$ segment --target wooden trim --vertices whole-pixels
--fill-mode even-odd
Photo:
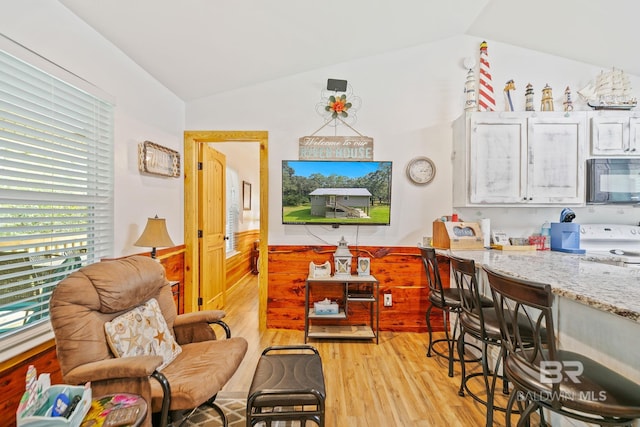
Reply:
[[[185,253],[186,249],[184,244],[169,248],[157,249],[156,254],[156,259],[162,260],[167,259],[171,257]],[[142,252],[123,256],[119,257],[109,258],[102,258],[101,261],[111,261],[115,260],[124,259],[133,256],[150,256],[151,252],[149,251],[147,252]]]
[[[268,225],[268,208],[269,204],[268,193],[269,188],[268,171],[268,131],[184,131],[184,168],[185,172],[184,195],[184,224],[185,228],[184,233],[185,245],[187,249],[185,255],[185,312],[198,311],[197,295],[199,278],[198,263],[198,197],[199,193],[197,176],[199,143],[249,142],[258,142],[260,151],[260,253],[267,253]],[[261,330],[266,328],[268,273],[267,257],[260,257],[260,271],[264,273],[259,276],[259,326]]]
[[[55,347],[55,339],[50,339],[22,353],[0,363],[0,376],[1,378],[4,372],[21,364],[25,361],[33,357],[38,355],[47,350]]]
[[[163,260],[166,259],[171,258],[171,257],[183,254],[187,251],[184,245],[183,245],[172,248],[170,248],[162,250],[157,250],[157,256],[156,254],[157,259]]]

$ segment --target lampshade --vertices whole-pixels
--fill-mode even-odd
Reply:
[[[157,247],[168,247],[175,246],[169,235],[166,226],[166,222],[164,218],[158,218],[156,214],[155,218],[148,218],[146,226],[142,234],[133,246],[148,247],[152,248],[151,257],[155,258]]]

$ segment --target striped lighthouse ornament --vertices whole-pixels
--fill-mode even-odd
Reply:
[[[486,41],[483,41],[480,46],[480,60],[479,77],[478,100],[478,107],[479,111],[495,111],[496,107],[492,82],[489,60],[488,61],[487,45]]]

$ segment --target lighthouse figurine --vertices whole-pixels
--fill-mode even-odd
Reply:
[[[464,110],[467,111],[477,111],[476,90],[476,83],[475,76],[473,70],[469,68],[466,79],[465,85],[464,92],[466,96]]]
[[[542,90],[541,111],[554,111],[553,97],[552,93],[552,89],[547,83],[544,88]]]
[[[515,90],[516,89],[515,84],[513,79],[512,79],[508,81],[507,82],[504,88],[505,104],[505,111],[514,111],[513,100],[512,102],[511,92]]]
[[[573,106],[570,87],[568,86],[567,86],[564,93],[564,98],[563,107],[565,112],[569,112],[573,111]]]
[[[525,96],[525,111],[535,111],[534,104],[534,95],[533,86],[529,82],[526,87]]]
[[[479,84],[478,91],[478,105],[479,111],[495,111],[496,109],[491,72],[487,49],[487,45],[486,41],[483,41],[480,46]]]

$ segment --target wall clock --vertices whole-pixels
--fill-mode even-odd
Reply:
[[[407,177],[414,183],[417,184],[422,185],[430,183],[434,179],[436,172],[436,168],[434,162],[427,157],[414,157],[408,164],[406,170]]]

